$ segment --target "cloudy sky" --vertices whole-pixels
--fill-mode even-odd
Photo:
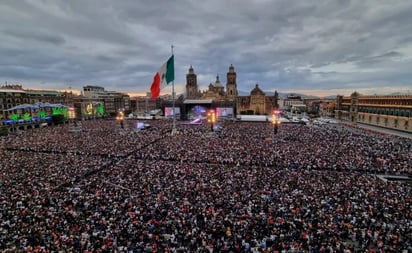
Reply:
[[[86,85],[97,85],[109,90],[143,94],[149,91],[154,74],[171,54],[171,45],[174,44],[175,66],[175,87],[178,92],[183,92],[188,68],[192,65],[198,77],[198,83],[202,91],[219,76],[224,85],[228,68],[232,63],[237,73],[238,90],[249,93],[257,84],[265,91],[293,92],[314,95],[348,95],[355,90],[363,94],[387,94],[395,92],[412,93],[412,0],[333,0],[329,1],[253,0],[210,0],[206,1],[190,0],[154,0],[150,1],[136,0],[8,0],[0,2],[0,84],[20,84],[27,88],[56,89],[80,89]]]

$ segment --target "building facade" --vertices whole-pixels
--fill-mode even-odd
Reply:
[[[78,103],[79,102],[88,105],[91,103],[98,104],[103,104],[105,112],[105,114],[116,115],[120,111],[131,111],[131,103],[129,95],[121,92],[111,91],[106,91],[103,87],[97,86],[88,85],[83,87],[83,91],[81,96],[76,99]]]
[[[164,96],[158,99],[151,99],[151,94],[149,93],[144,96],[130,97],[130,107],[132,113],[139,115],[143,115],[148,113],[151,111],[158,109],[160,106],[161,101],[163,101]]]
[[[28,99],[26,93],[23,89],[21,85],[5,85],[0,87],[0,120],[6,119],[7,117],[6,109],[7,110],[18,105],[24,104],[28,104]]]
[[[274,96],[268,96],[260,89],[258,83],[248,96],[239,96],[237,85],[237,75],[234,66],[231,64],[226,75],[226,83],[224,87],[220,80],[219,75],[216,76],[216,80],[214,84],[209,84],[208,89],[204,91],[200,91],[198,86],[197,77],[192,66],[191,65],[186,76],[186,89],[185,104],[195,106],[194,103],[205,104],[201,101],[211,101],[209,107],[224,107],[226,108],[231,107],[236,114],[268,115],[272,114],[274,108],[279,108],[278,102],[278,95],[276,91]],[[189,111],[191,108],[183,108],[183,111]]]
[[[412,95],[399,95],[377,96],[363,96],[356,92],[355,92],[348,96],[337,96],[335,113],[336,119],[357,123],[361,123],[412,133]]]
[[[227,73],[226,78],[227,78],[226,87],[220,82],[219,75],[216,76],[216,80],[214,84],[210,83],[207,90],[203,91],[200,91],[198,86],[197,77],[192,66],[190,66],[189,70],[186,76],[186,99],[205,99],[234,101],[236,100],[238,94],[236,77],[236,73],[233,65],[230,65],[229,70]]]
[[[301,96],[292,94],[289,94],[284,100],[283,105],[284,109],[290,111],[298,111],[298,112],[302,111],[306,111],[307,107],[307,106]]]
[[[7,119],[7,110],[14,107],[26,104],[37,104],[41,103],[60,104],[71,106],[73,105],[73,100],[75,96],[70,92],[63,92],[51,90],[37,90],[25,89],[20,85],[5,85],[0,88],[0,119]]]
[[[268,96],[260,89],[257,83],[255,87],[251,92],[249,96],[238,96],[236,104],[237,108],[237,114],[258,115],[271,115],[273,112],[273,110],[279,109],[278,100],[278,94],[276,91],[273,96]]]

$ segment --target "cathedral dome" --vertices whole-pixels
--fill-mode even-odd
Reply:
[[[265,94],[259,87],[257,83],[255,87],[251,92],[251,95],[265,95]]]
[[[216,81],[214,85],[214,87],[222,87],[224,86],[220,83],[219,78],[219,77],[217,74],[216,79]]]

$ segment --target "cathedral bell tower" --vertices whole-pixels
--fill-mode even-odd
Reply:
[[[229,68],[229,72],[227,74],[226,94],[226,97],[229,99],[236,99],[236,98],[238,95],[236,79],[236,73],[232,64],[231,64]]]
[[[195,74],[192,66],[190,66],[188,74],[186,76],[186,98],[189,99],[194,99],[198,98],[198,90],[197,79],[197,75]]]

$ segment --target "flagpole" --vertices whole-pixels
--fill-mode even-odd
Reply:
[[[174,79],[173,77],[172,86],[172,91],[173,107],[173,123],[171,135],[174,136],[176,133],[176,126],[175,109],[175,96],[174,83]],[[171,51],[173,57],[174,55],[174,47],[175,46],[171,45]],[[173,70],[174,72],[174,67]]]

